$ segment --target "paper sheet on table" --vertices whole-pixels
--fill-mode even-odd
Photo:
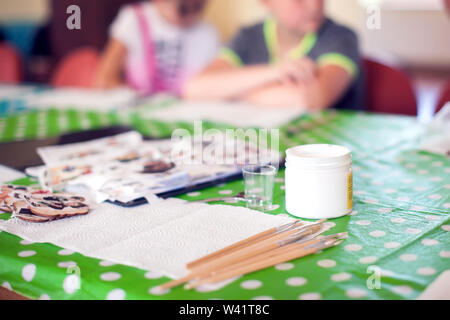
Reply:
[[[90,109],[94,109],[100,111],[106,111],[131,106],[135,103],[137,96],[136,92],[126,88],[122,88],[110,90],[84,89],[67,88],[57,89],[47,90],[30,95],[26,99],[27,105],[33,108],[47,108],[54,107],[60,109],[76,108],[77,110]]]
[[[0,183],[2,183],[11,181],[19,179],[25,177],[25,175],[21,172],[5,166],[1,165],[0,166]]]
[[[204,120],[214,122],[227,124],[243,128],[249,127],[268,128],[277,128],[293,120],[303,114],[306,110],[297,108],[264,108],[244,103],[218,102],[180,102],[168,107],[148,110],[141,115],[145,118],[171,122],[176,121],[189,121]]]
[[[416,299],[421,300],[450,300],[450,270],[447,270],[440,275],[432,284],[428,286],[426,290]]]
[[[0,99],[11,99],[15,98],[17,99],[22,98],[25,96],[24,95],[33,93],[35,90],[35,88],[31,86],[16,85],[0,84]]]
[[[446,156],[450,155],[450,101],[444,107],[435,117],[426,130],[419,149],[434,153],[441,154]]]
[[[37,151],[42,160],[46,165],[51,166],[64,164],[83,165],[95,163],[105,163],[141,146],[143,142],[142,134],[132,131],[125,133],[103,138],[82,142],[64,145],[50,146],[38,148]]]
[[[40,224],[27,223],[18,219],[11,219],[7,221],[0,221],[0,229],[34,242],[48,242],[64,248],[79,252],[87,256],[111,261],[161,273],[172,278],[179,278],[187,274],[185,265],[189,262],[267,229],[293,221],[289,218],[269,215],[241,207],[190,203],[177,199],[167,199],[154,204],[125,209],[109,204],[102,204],[87,215]]]

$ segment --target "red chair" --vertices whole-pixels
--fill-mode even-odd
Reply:
[[[364,64],[366,75],[366,106],[368,111],[382,113],[398,114],[416,116],[417,114],[417,100],[410,80],[402,71],[365,58]]]
[[[57,67],[52,77],[51,84],[56,87],[80,87],[89,88],[93,86],[95,74],[99,61],[99,54],[97,50],[92,48],[81,48],[83,49],[78,49],[64,57]]]
[[[0,82],[10,83],[14,84],[18,83],[22,81],[22,66],[20,57],[16,49],[8,44],[4,43],[0,45]]]
[[[450,102],[450,80],[445,87],[443,91],[436,110],[436,113],[440,111],[444,106],[447,102]]]

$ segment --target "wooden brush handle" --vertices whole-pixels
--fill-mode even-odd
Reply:
[[[198,259],[191,262],[186,265],[187,269],[193,269],[197,266],[218,257],[242,248],[243,246],[248,245],[256,241],[260,241],[268,238],[276,234],[279,230],[283,230],[283,228],[288,228],[290,225],[295,226],[299,226],[303,223],[299,220],[277,227],[272,228],[240,241],[236,243],[217,251]]]
[[[208,270],[212,270],[232,264],[241,260],[246,259],[253,256],[269,250],[272,250],[280,246],[279,242],[288,238],[299,231],[294,229],[284,232],[280,233],[263,240],[263,241],[254,243],[225,255],[220,256],[213,260],[208,261],[192,269],[192,273],[199,273],[201,274],[207,272]]]
[[[186,265],[187,269],[192,269],[197,266],[224,254],[231,252],[245,245],[253,242],[262,238],[265,238],[276,232],[277,228],[273,228],[260,233],[231,245],[220,250],[212,253],[201,258],[191,262]]]
[[[234,277],[243,275],[263,269],[282,263],[303,257],[314,253],[318,251],[317,247],[310,249],[302,249],[298,251],[277,255],[270,258],[247,265],[244,265],[234,268],[228,270],[209,277],[208,278],[204,278],[193,283],[188,286],[190,288],[194,288],[204,284],[214,283],[218,282]]]

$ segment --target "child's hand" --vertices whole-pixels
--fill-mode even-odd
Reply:
[[[107,76],[97,75],[94,80],[94,87],[95,87],[99,89],[105,89],[105,90],[109,89],[113,89],[122,86],[123,84],[120,80],[110,76],[109,77]]]
[[[297,60],[287,59],[282,62],[277,66],[280,76],[280,81],[287,83],[308,83],[316,78],[317,71],[315,63],[311,59],[307,58]]]

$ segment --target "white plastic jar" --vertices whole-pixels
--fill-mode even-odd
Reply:
[[[353,185],[351,152],[348,148],[341,146],[321,144],[314,145],[304,145],[292,148],[286,151],[286,170],[285,174],[286,210],[292,215],[302,218],[314,219],[335,218],[343,216],[351,212],[353,204]]]

